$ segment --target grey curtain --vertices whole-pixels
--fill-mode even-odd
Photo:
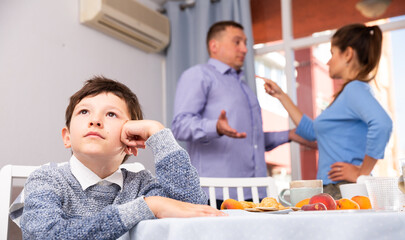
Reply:
[[[253,91],[256,91],[255,81],[252,26],[249,0],[221,0],[213,2],[209,0],[196,0],[194,6],[181,10],[179,5],[183,2],[175,1],[168,1],[165,6],[171,27],[171,41],[167,50],[166,75],[166,111],[167,126],[171,126],[171,122],[173,118],[173,110],[174,98],[177,82],[183,71],[192,66],[198,64],[205,63],[209,57],[206,45],[206,34],[210,26],[217,21],[230,20],[236,21],[243,25],[245,33],[248,39],[248,52],[245,59],[244,69],[246,81]]]

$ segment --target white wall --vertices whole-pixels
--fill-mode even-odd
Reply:
[[[102,75],[122,82],[131,88],[137,95],[142,105],[146,118],[163,121],[163,100],[162,68],[165,58],[163,54],[148,54],[135,48],[83,25],[79,21],[79,0],[0,0],[0,152],[0,167],[6,164],[37,165],[49,162],[60,162],[69,160],[70,150],[64,148],[61,136],[61,130],[64,125],[64,115],[69,97],[81,87],[84,81],[95,75]],[[141,161],[148,169],[153,167],[152,153],[147,150],[142,150],[137,158],[132,158],[128,161]]]

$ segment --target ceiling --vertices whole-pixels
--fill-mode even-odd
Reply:
[[[383,15],[377,18],[366,18],[354,7],[359,0],[291,0],[292,4],[293,26],[293,32],[294,38],[306,37],[313,33],[331,29],[336,29],[344,25],[351,23],[372,21],[383,18],[405,15],[405,0],[393,0]],[[251,0],[251,10],[254,40],[255,44],[280,40],[282,39],[281,20],[281,4],[280,0]]]

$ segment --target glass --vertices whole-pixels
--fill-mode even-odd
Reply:
[[[401,168],[401,174],[404,175],[405,171],[405,158],[401,158],[403,159],[399,159],[399,161]],[[405,181],[405,178],[404,179]]]
[[[365,181],[372,207],[377,210],[393,210],[397,211],[402,209],[403,205],[403,196],[402,192],[398,189],[398,177],[374,177],[368,179]]]

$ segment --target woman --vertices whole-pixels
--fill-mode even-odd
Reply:
[[[288,112],[292,120],[297,126],[296,133],[310,141],[317,140],[319,152],[318,170],[317,178],[323,180],[324,186],[324,191],[330,194],[336,199],[341,198],[338,186],[343,183],[355,182],[360,175],[369,175],[378,160],[384,158],[384,150],[389,140],[392,129],[392,121],[373,95],[369,82],[375,78],[381,54],[382,34],[379,26],[372,26],[368,27],[362,24],[352,24],[340,28],[333,36],[331,42],[331,50],[332,56],[328,63],[330,77],[334,79],[343,79],[344,83],[341,90],[334,95],[334,99],[328,108],[314,120],[303,114],[285,93],[272,80],[265,80],[265,86],[266,92],[279,100]]]

